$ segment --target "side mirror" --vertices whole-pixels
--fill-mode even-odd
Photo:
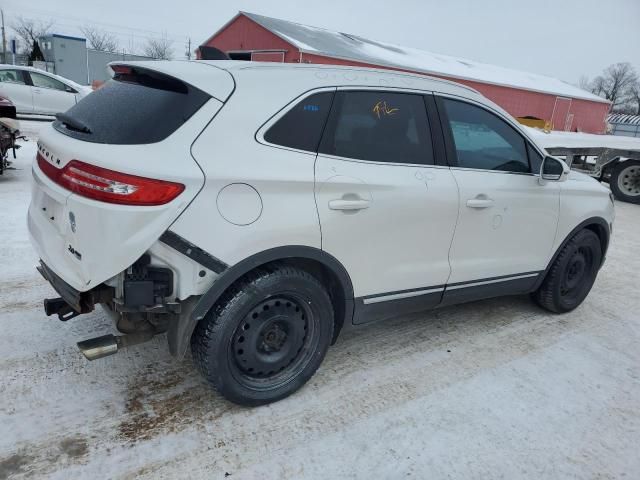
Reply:
[[[65,89],[66,92],[75,94],[78,93],[76,90],[71,87],[67,85],[66,84]]]
[[[554,181],[561,182],[566,180],[570,172],[569,166],[563,161],[557,158],[549,156],[546,156],[542,163],[540,173],[540,183],[543,184],[550,181]]]

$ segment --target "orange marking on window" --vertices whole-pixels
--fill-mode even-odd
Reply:
[[[373,108],[373,112],[379,118],[384,115],[393,115],[399,111],[399,108],[392,108],[387,105],[386,101],[381,101],[377,102]]]

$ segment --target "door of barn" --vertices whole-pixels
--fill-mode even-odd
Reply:
[[[569,112],[571,104],[571,98],[561,97],[557,96],[555,102],[551,120],[552,122],[552,130],[566,130],[567,119]]]

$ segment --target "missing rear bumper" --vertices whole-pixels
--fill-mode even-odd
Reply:
[[[44,304],[44,309],[47,316],[57,314],[60,320],[66,321],[78,315],[93,311],[97,303],[106,303],[112,301],[114,294],[114,289],[105,285],[101,285],[87,292],[80,292],[67,283],[47,266],[44,262],[40,261],[40,265],[36,267],[39,272],[52,286],[60,296],[60,298],[49,299],[45,299]]]
[[[71,319],[81,314],[75,310],[62,298],[55,298],[51,299],[44,299],[44,305],[45,315],[50,316],[56,314],[61,321],[66,321]]]

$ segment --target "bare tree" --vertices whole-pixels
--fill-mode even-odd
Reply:
[[[629,113],[638,112],[640,115],[640,99],[638,99],[638,90],[640,90],[640,80],[635,70],[631,64],[626,62],[613,64],[606,68],[601,75],[599,75],[590,81],[586,76],[580,77],[579,82],[580,87],[606,99],[612,101],[612,111],[622,113]]]
[[[639,80],[637,74],[631,64],[626,63],[617,63],[612,65],[605,69],[602,75],[595,78],[592,87],[592,92],[605,98],[612,102],[612,108],[616,110],[624,107],[628,100],[630,88],[637,84]]]
[[[46,22],[37,22],[33,20],[22,17],[17,17],[16,21],[11,26],[16,35],[20,41],[21,49],[24,53],[30,53],[34,42],[38,42],[42,36],[49,34],[54,23],[52,21]]]
[[[578,82],[578,86],[582,89],[587,91],[591,91],[591,83],[587,75],[581,75]]]
[[[88,41],[89,48],[102,51],[110,52],[114,52],[118,50],[118,42],[115,36],[110,33],[91,26],[86,25],[80,29]]]
[[[158,38],[149,38],[146,44],[143,48],[144,54],[155,59],[170,60],[173,55],[172,42],[165,36]]]
[[[605,78],[601,75],[593,79],[588,89],[593,93],[599,96],[606,97],[604,92],[605,88]]]
[[[628,113],[636,115],[640,115],[640,81],[638,81],[630,87],[628,92],[629,96],[629,104],[628,108],[629,112]]]

